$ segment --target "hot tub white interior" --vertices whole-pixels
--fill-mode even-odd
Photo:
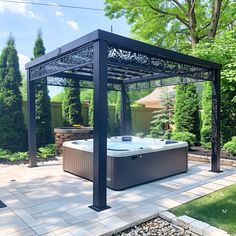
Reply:
[[[142,138],[133,136],[131,137],[131,141],[122,141],[122,136],[117,136],[119,137],[112,137],[107,139],[107,154],[108,156],[119,157],[126,156],[135,155],[154,152],[167,150],[179,148],[188,146],[187,142],[175,141],[169,140],[165,140],[150,138]],[[63,146],[93,153],[93,139],[87,139],[89,140],[68,141],[64,142]]]

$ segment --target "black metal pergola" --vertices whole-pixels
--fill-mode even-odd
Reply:
[[[98,211],[107,209],[106,178],[107,133],[107,90],[115,90],[121,92],[121,126],[122,134],[127,134],[127,127],[125,123],[126,109],[126,92],[133,90],[141,90],[153,87],[174,85],[193,82],[199,82],[212,81],[212,142],[211,171],[216,172],[220,172],[220,75],[221,65],[216,63],[200,59],[144,43],[101,30],[97,30],[80,38],[26,64],[27,74],[28,116],[28,128],[29,166],[33,167],[37,166],[36,152],[36,132],[35,109],[35,87],[40,80],[46,79],[48,85],[57,86],[79,86],[82,88],[94,88],[94,132],[93,161],[93,203],[92,208]]]

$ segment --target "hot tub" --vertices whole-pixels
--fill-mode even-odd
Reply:
[[[187,160],[188,144],[184,142],[168,140],[163,140],[150,138],[128,137],[113,137],[107,140],[107,186],[112,189],[116,190],[120,190],[169,176],[185,172],[187,171]],[[87,140],[69,141],[63,143],[63,170],[92,181],[93,179],[93,142],[92,138]]]

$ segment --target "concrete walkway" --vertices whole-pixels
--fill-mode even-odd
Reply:
[[[0,167],[0,200],[8,206],[4,208],[0,208],[0,236],[13,235],[21,235],[25,236],[38,235],[47,235],[52,236],[59,235],[68,236],[77,235],[82,236],[101,235],[105,234],[110,235],[130,226],[144,221],[154,217],[160,212],[171,208],[192,200],[230,185],[236,182],[236,169],[230,168],[222,168],[223,172],[217,174],[208,171],[210,167],[209,165],[190,161],[188,173],[178,175],[136,187],[123,191],[113,191],[108,188],[108,204],[112,208],[101,212],[96,212],[87,207],[92,204],[92,183],[62,171],[62,166],[58,165],[44,166],[36,168],[30,168],[22,166]]]

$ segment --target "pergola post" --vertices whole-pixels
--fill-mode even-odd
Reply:
[[[126,135],[127,133],[127,131],[126,126],[127,128],[126,119],[126,115],[127,111],[126,107],[127,99],[125,87],[125,84],[122,84],[121,87],[121,112],[120,110],[121,114],[121,135]]]
[[[216,172],[220,172],[220,71],[219,69],[215,71],[212,82],[212,145],[211,164],[211,171]]]
[[[94,43],[94,60],[93,69],[94,91],[94,131],[93,154],[93,205],[89,207],[97,211],[101,211],[109,208],[107,205],[107,194],[106,190],[107,176],[107,161],[106,163],[107,155],[107,121],[108,119],[107,94],[107,44],[105,41],[98,41]]]
[[[28,141],[29,161],[29,167],[36,167],[37,165],[37,158],[36,135],[36,124],[35,105],[35,85],[34,81],[31,81],[30,72],[29,68],[27,71],[27,98],[28,108],[27,112],[28,120]]]

